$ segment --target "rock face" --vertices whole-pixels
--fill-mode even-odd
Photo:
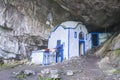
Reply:
[[[120,20],[119,17],[120,19],[120,1],[118,0],[108,0],[110,1],[106,0],[54,0],[66,10],[70,12],[75,15],[77,16],[75,17],[79,20],[82,20],[84,23],[89,25],[90,26],[94,27],[95,30],[95,28],[97,29],[99,27],[106,27],[115,26],[119,24]],[[79,19],[78,17],[79,15]]]
[[[61,8],[56,2],[49,0],[0,0],[0,56],[7,56],[7,58],[12,57],[14,56],[8,56],[8,52],[10,54],[20,54],[24,56],[25,57],[30,55],[31,50],[35,50],[43,48],[45,48],[46,45],[47,47],[47,42],[48,36],[51,30],[54,26],[62,21],[69,20],[70,14],[70,13]]]
[[[115,35],[117,36],[113,35],[115,37],[113,37],[105,43],[101,49],[96,52],[96,54],[103,57],[101,61],[99,63],[99,67],[109,74],[114,74],[112,73],[119,74],[120,72],[120,40],[119,42],[120,38],[120,32],[119,34]]]

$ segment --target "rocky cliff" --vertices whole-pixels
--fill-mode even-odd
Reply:
[[[103,71],[108,73],[109,74],[115,74],[119,75],[120,73],[120,33],[115,33],[101,48],[95,53],[96,55],[101,57],[101,61],[98,63],[100,68],[104,70]]]
[[[72,16],[71,15],[68,11],[66,11],[59,6],[56,2],[49,0],[0,0],[0,56],[3,56],[7,58],[9,57],[13,57],[16,56],[12,54],[22,54],[23,57],[29,56],[31,51],[31,50],[35,50],[43,48],[45,48],[46,45],[47,47],[47,42],[48,36],[50,32],[54,27],[56,25],[62,21],[70,20],[68,19]]]

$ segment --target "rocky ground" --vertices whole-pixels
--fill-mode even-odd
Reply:
[[[2,67],[0,69],[0,80],[51,80],[53,80],[49,78],[60,78],[62,80],[120,80],[119,75],[115,75],[115,74],[108,75],[105,73],[100,69],[99,68],[97,64],[97,63],[100,59],[94,56],[87,56],[89,57],[84,57],[76,58],[78,57],[72,58],[72,59],[68,61],[64,61],[63,63],[59,63],[47,66],[37,65],[26,65],[28,64],[18,66],[14,68],[12,67],[10,68],[6,68],[6,69]],[[40,78],[41,75],[41,79]]]

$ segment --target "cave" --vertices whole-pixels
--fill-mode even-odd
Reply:
[[[92,38],[91,36],[92,44],[91,49],[87,51],[92,56],[86,55],[77,60],[80,60],[78,61],[73,61],[71,65],[74,66],[83,67],[83,66],[77,64],[77,62],[80,63],[85,64],[87,63],[82,63],[82,59],[83,60],[91,61],[91,63],[97,61],[98,58],[100,62],[98,65],[101,69],[105,70],[107,70],[102,72],[106,72],[110,73],[113,69],[117,71],[112,72],[116,75],[109,76],[105,75],[106,79],[102,78],[101,80],[120,79],[118,78],[114,78],[111,76],[119,76],[120,70],[120,54],[119,56],[120,50],[120,0],[0,0],[0,65],[4,64],[4,60],[9,63],[12,63],[13,59],[14,59],[21,61],[26,59],[30,62],[32,53],[39,50],[48,49],[49,36],[51,33],[51,31],[57,30],[56,26],[60,26],[60,24],[66,21],[71,21],[80,22],[84,25],[85,25],[88,31],[88,33],[91,33]],[[80,41],[77,41],[79,49],[81,49],[81,53],[85,52],[83,46],[86,45],[83,41],[83,40],[87,40],[86,35],[82,36],[84,34],[76,32],[73,33],[72,37],[76,39],[80,38]],[[0,80],[9,80],[9,79],[5,79],[3,78],[7,78],[7,73],[9,73],[9,70],[4,77],[4,75],[0,77]],[[2,67],[3,71],[1,70],[1,65],[0,67],[0,75],[9,69],[3,69],[3,65]],[[67,75],[70,76],[70,75],[74,76],[74,72],[69,71],[68,71]],[[89,67],[91,71],[95,74],[98,74],[94,73],[96,69],[92,70],[89,66],[87,66],[87,68]],[[104,35],[104,32],[105,33],[109,33],[112,35]],[[85,71],[81,71],[75,70],[79,72],[75,72],[76,73],[83,72]],[[37,61],[41,61],[42,64],[42,60],[40,58],[39,60],[35,59]],[[109,64],[110,65],[104,68],[103,67],[107,65]],[[73,80],[74,77],[68,77]],[[104,41],[107,36],[108,40]],[[75,52],[75,53],[79,53],[78,55],[80,55],[80,51],[79,52]],[[86,70],[90,71],[87,69],[80,69],[82,70]],[[70,80],[67,76],[66,80]],[[63,33],[59,33],[59,35],[57,36],[59,36]],[[38,59],[41,54],[37,56]],[[64,37],[65,40],[68,37]],[[71,48],[76,48],[76,46]],[[96,71],[99,73],[101,71]],[[58,64],[60,63],[57,60]],[[70,55],[66,55],[64,56],[68,56]],[[88,61],[88,65],[90,65]],[[80,80],[78,79],[74,78],[77,80]],[[42,71],[37,70],[40,72]],[[101,39],[101,41],[98,40]],[[102,43],[102,45],[99,44]],[[75,36],[78,35],[80,36]],[[101,35],[102,37],[99,36]],[[55,45],[56,46],[57,42]],[[88,56],[89,58],[86,57]],[[100,75],[99,78],[101,77]],[[95,79],[90,79],[93,80]]]

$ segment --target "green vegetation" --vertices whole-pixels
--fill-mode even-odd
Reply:
[[[4,68],[9,68],[9,65],[7,64],[0,64],[1,67]]]
[[[117,50],[115,50],[115,55],[118,56],[119,56],[120,52],[120,50],[115,49]]]
[[[43,80],[43,78],[40,74],[39,76],[39,80]]]
[[[21,75],[17,75],[16,78],[20,80],[24,80],[25,76],[24,74],[19,74]]]
[[[120,70],[117,70],[117,68],[114,72],[114,74],[120,74]]]
[[[40,74],[39,76],[39,80],[62,80],[59,78],[48,78],[44,79]]]

